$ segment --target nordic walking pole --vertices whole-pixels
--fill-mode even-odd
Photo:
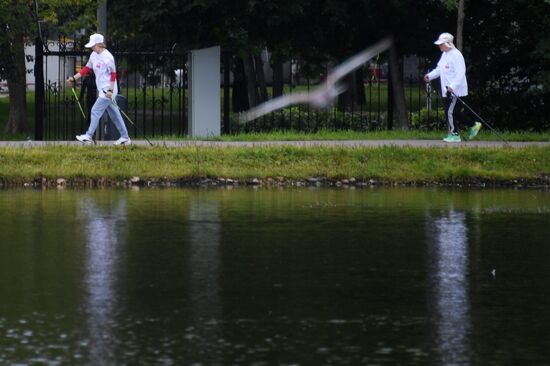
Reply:
[[[137,127],[137,126],[130,118],[117,104],[114,99],[111,99],[112,104],[116,106],[117,108],[122,114],[138,131],[143,134],[144,139],[152,146],[154,146],[151,141],[147,138],[141,129]]]
[[[86,117],[80,102],[79,99],[76,94],[75,90],[73,86],[71,86],[71,89],[76,101],[78,105],[82,115],[84,119],[85,121],[86,119]],[[96,145],[96,143],[95,139],[91,140],[93,141],[94,145]]]
[[[78,98],[75,91],[74,87],[71,86],[71,89],[77,103],[84,119],[86,119],[86,117],[82,107]]]
[[[458,96],[453,92],[449,92],[455,97],[465,106],[484,124],[493,132],[497,134],[504,144],[508,145],[508,143],[501,134],[497,131],[487,122],[478,114],[467,104]]]

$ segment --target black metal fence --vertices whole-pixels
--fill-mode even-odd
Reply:
[[[139,51],[132,52],[109,48],[117,62],[117,80],[120,94],[127,99],[127,113],[134,124],[127,124],[131,136],[136,137],[144,134],[148,136],[167,135],[181,136],[186,134],[187,118],[186,96],[187,84],[186,69],[187,53]],[[65,85],[65,80],[86,65],[90,52],[80,50],[77,42],[71,40],[51,42],[43,47],[36,46],[36,64],[44,68],[35,70],[36,80],[36,125],[36,139],[55,140],[73,139],[76,134],[85,133],[90,121],[90,112],[96,98],[97,92],[93,75],[84,78],[72,89]],[[97,139],[105,138],[106,125],[97,130]],[[78,103],[83,107],[85,117],[81,112]]]
[[[289,107],[270,113],[244,125],[238,123],[238,114],[231,114],[231,132],[261,132],[285,129],[314,132],[322,129],[339,130],[347,129],[361,131],[385,130],[392,129],[395,117],[392,112],[392,103],[387,80],[364,80],[364,95],[361,102],[356,102],[343,108],[339,107],[338,102],[331,106],[321,109],[317,109],[307,105],[297,105]],[[425,130],[442,129],[447,128],[443,121],[444,115],[441,100],[438,95],[438,90],[430,83],[418,82],[418,76],[410,75],[404,82],[407,115],[411,128]],[[312,83],[308,80],[305,84],[294,87],[288,90],[310,90]],[[356,101],[356,96],[352,95],[349,99]]]
[[[246,124],[241,124],[238,119],[238,112],[233,111],[231,99],[235,97],[234,81],[235,77],[235,58],[223,52],[221,96],[223,117],[220,122],[223,133],[231,133],[288,129],[303,131],[316,131],[322,129],[350,129],[363,131],[391,129],[394,121],[391,93],[387,72],[380,68],[367,68],[358,88],[351,89],[347,104],[343,106],[339,101],[332,106],[322,109],[315,109],[307,105],[296,105],[285,108]],[[135,138],[141,136],[183,136],[187,134],[187,52],[161,51],[130,51],[108,46],[116,59],[119,88],[119,93],[127,98],[128,106],[127,113],[137,128],[128,123],[129,134]],[[51,42],[43,47],[37,39],[36,54],[36,139],[55,140],[72,140],[76,134],[85,132],[89,123],[91,107],[95,101],[97,93],[93,76],[86,78],[73,89],[65,87],[65,80],[86,64],[90,52],[79,47],[84,42],[66,41]],[[415,73],[410,73],[404,80],[407,113],[412,128],[427,129],[443,127],[441,103],[437,95],[438,88],[426,84],[421,80],[426,65],[419,62]],[[311,90],[323,78],[306,78],[293,75],[293,63],[288,63],[288,75],[285,79],[284,93]],[[104,139],[105,128],[98,128],[97,138]],[[77,98],[84,110],[85,118],[80,111]],[[268,95],[272,90],[268,80]]]

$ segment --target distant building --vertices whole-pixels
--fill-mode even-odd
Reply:
[[[49,56],[44,58],[44,69],[47,76],[46,84],[56,87],[63,83],[67,75],[71,75],[74,73],[76,60],[75,58],[65,59],[65,62],[60,62],[60,57],[56,56]],[[34,45],[27,45],[25,48],[25,56],[26,80],[27,90],[35,90],[35,77],[34,73],[35,47]],[[60,50],[59,41],[48,41],[48,46],[50,50],[55,52]],[[0,80],[0,92],[4,92],[7,91],[7,82],[4,80]]]

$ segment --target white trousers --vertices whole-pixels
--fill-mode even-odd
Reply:
[[[111,99],[106,98],[102,97],[98,97],[91,110],[91,120],[90,125],[86,134],[91,137],[92,137],[99,124],[100,119],[104,113],[106,111],[118,130],[121,137],[125,138],[129,138],[128,132],[123,120],[122,116],[118,108],[112,103]],[[117,97],[113,94],[113,98]]]

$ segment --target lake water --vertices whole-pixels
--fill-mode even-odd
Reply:
[[[236,189],[50,190],[0,190],[0,365],[235,365],[533,365],[550,364],[550,191],[412,189]]]

